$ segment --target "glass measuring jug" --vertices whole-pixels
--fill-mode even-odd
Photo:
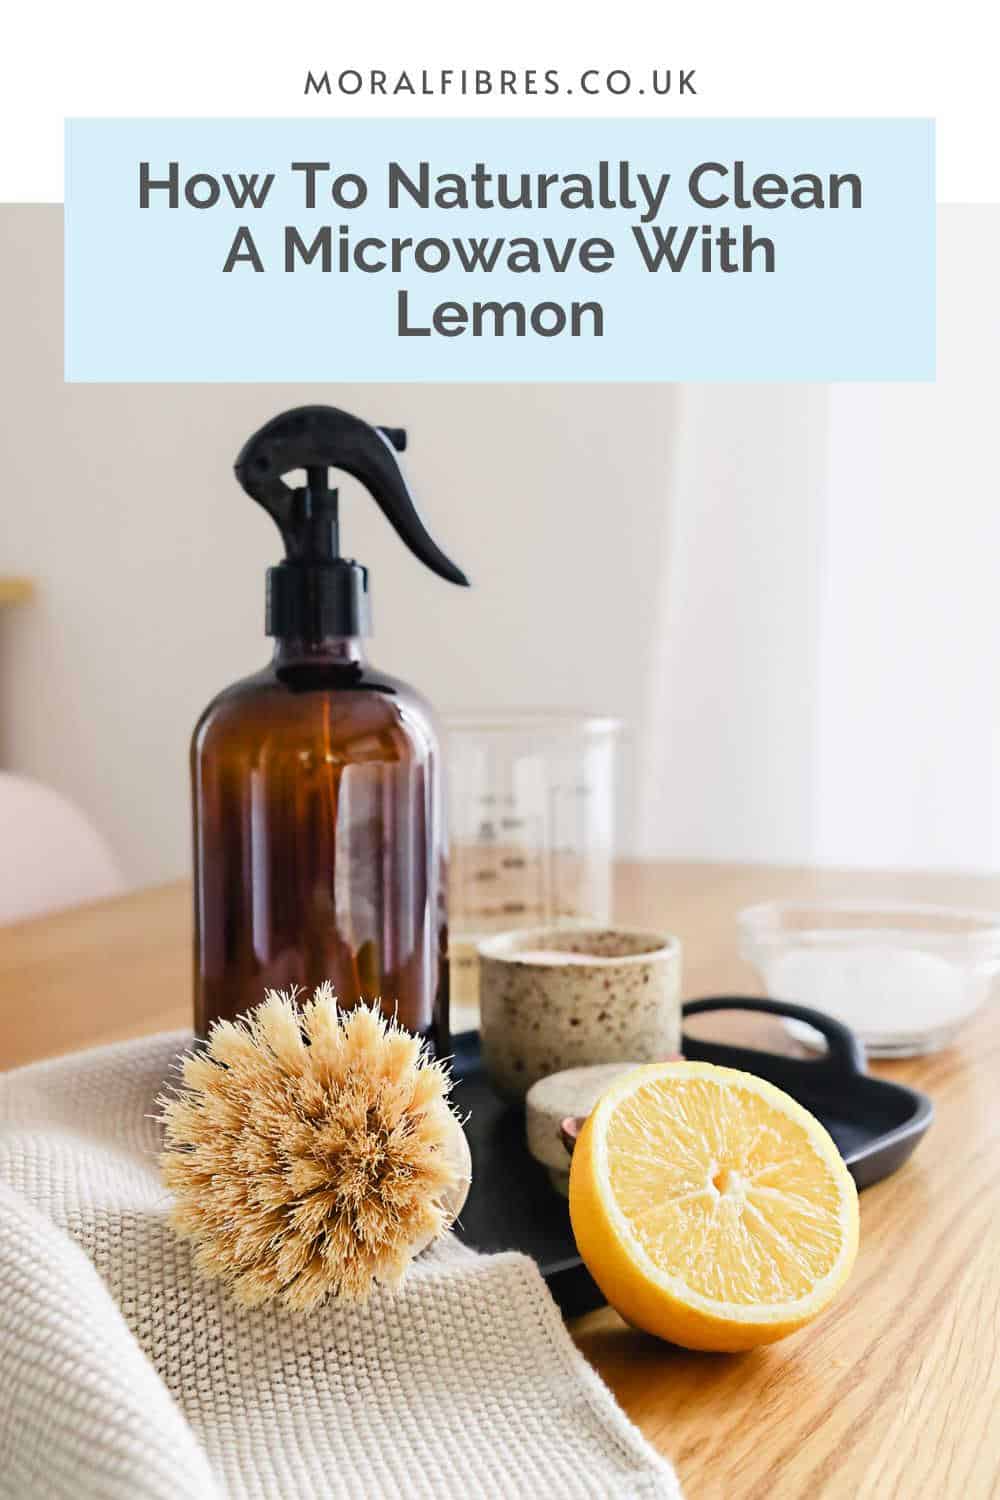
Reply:
[[[457,714],[445,718],[451,842],[449,891],[452,1030],[478,1025],[478,942],[493,933],[524,927],[606,923],[610,917],[619,722],[613,718],[561,713],[512,712],[503,714]]]

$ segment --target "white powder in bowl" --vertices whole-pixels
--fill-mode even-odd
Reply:
[[[978,997],[965,969],[934,953],[880,943],[875,944],[795,949],[768,960],[764,967],[768,991],[774,997],[818,1009],[843,1022],[874,1045],[926,1037],[949,1031],[976,1008]]]

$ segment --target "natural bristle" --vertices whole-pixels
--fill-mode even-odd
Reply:
[[[185,1057],[178,1092],[158,1100],[165,1129],[162,1176],[174,1195],[172,1223],[195,1242],[196,1263],[204,1274],[222,1278],[241,1302],[252,1306],[278,1296],[296,1310],[310,1309],[325,1299],[364,1300],[376,1282],[396,1286],[415,1252],[449,1226],[463,1182],[461,1160],[448,1148],[457,1124],[447,1099],[450,1082],[443,1065],[428,1059],[420,1042],[372,1007],[340,1012],[329,984],[319,986],[311,1000],[300,1006],[296,992],[273,992],[241,1022],[216,1025],[203,1052]]]

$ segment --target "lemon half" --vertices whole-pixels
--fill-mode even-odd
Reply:
[[[572,1156],[569,1197],[572,1225],[580,1253],[608,1302],[631,1324],[690,1349],[738,1351],[780,1339],[814,1319],[830,1302],[850,1273],[858,1247],[858,1208],[856,1187],[830,1135],[808,1111],[773,1085],[753,1075],[704,1063],[672,1062],[641,1067],[622,1076],[604,1094],[583,1128]]]

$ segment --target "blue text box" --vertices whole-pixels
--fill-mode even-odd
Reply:
[[[934,378],[934,132],[925,120],[72,120],[66,127],[66,377],[78,381],[446,381],[908,380]],[[527,172],[535,201],[538,173],[556,177],[548,208],[456,207],[454,182],[439,205],[419,207],[397,180],[399,206],[388,205],[390,161],[418,185],[424,161],[432,186],[443,173],[468,181],[478,162],[513,185]],[[453,241],[551,239],[557,256],[590,237],[612,242],[614,260],[605,271],[547,268],[519,274],[501,261],[493,272],[463,270]],[[776,174],[792,189],[801,174],[816,175],[827,198],[832,176],[857,175],[862,205],[848,180],[838,208],[795,207],[774,184]],[[276,174],[262,207],[234,207],[222,180],[225,174]],[[651,255],[673,226],[675,255],[694,230],[682,270],[647,271],[636,230]],[[425,241],[421,270],[413,246],[399,250],[400,268],[366,273],[351,258],[360,239],[365,265],[391,258],[371,241]],[[560,200],[569,173],[602,185],[611,206],[577,207],[583,187]],[[161,182],[177,162],[178,208],[159,187],[140,208],[140,166]],[[241,225],[249,230],[262,272],[247,257],[222,270]],[[286,239],[294,227],[302,245],[320,244],[311,264],[293,250],[294,272],[285,269]],[[316,204],[306,208],[307,173],[290,169],[294,162],[328,162],[332,171],[315,173]],[[340,174],[355,174],[368,186],[364,204],[345,207],[358,188],[348,177],[334,203],[329,184]],[[670,180],[655,215],[637,185],[640,172],[654,189],[664,173]],[[692,200],[691,173],[705,162],[718,164],[695,180],[701,197],[731,199],[711,208]],[[738,162],[743,164],[746,207],[732,201]],[[750,269],[721,270],[723,256]],[[621,205],[623,187],[638,206]],[[337,269],[345,246],[349,270]]]

